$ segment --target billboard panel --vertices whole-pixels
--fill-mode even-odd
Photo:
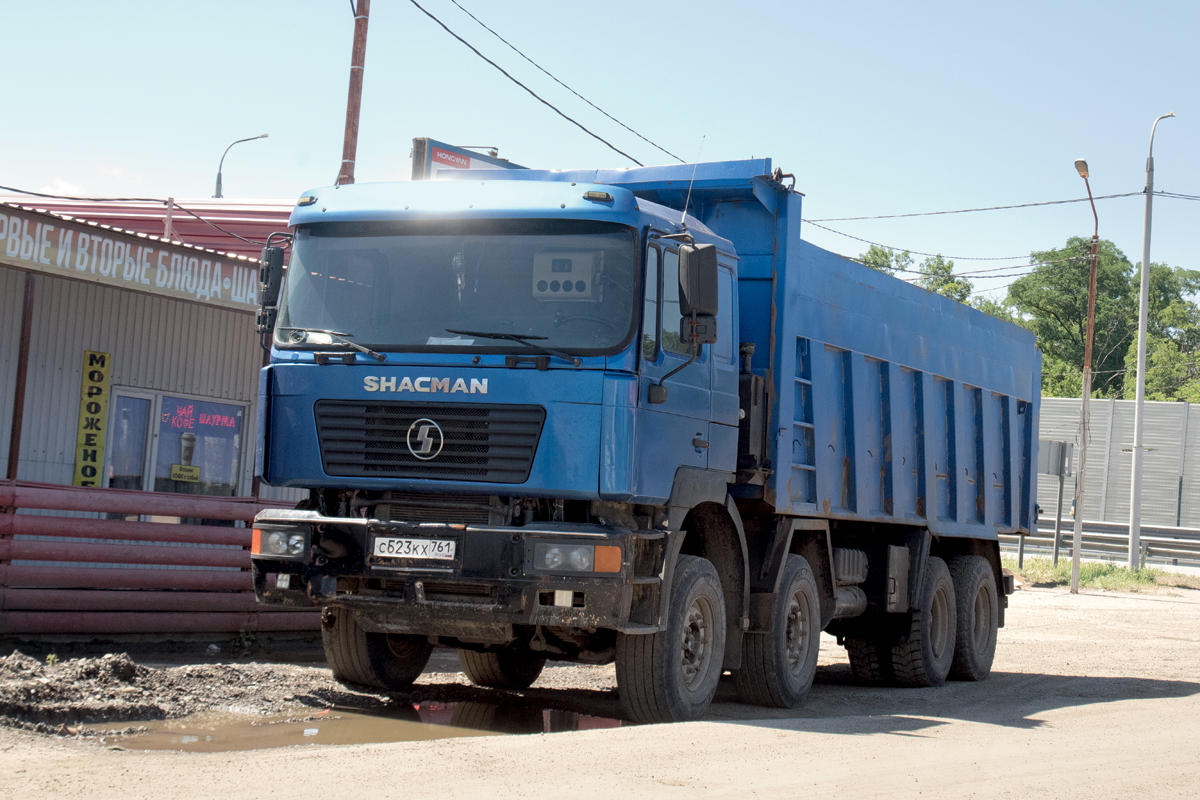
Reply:
[[[437,171],[467,169],[477,170],[484,169],[526,169],[523,166],[495,157],[427,138],[417,138],[413,140],[412,165],[412,180],[435,179]]]

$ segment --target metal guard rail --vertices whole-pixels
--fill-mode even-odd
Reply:
[[[1158,561],[1178,565],[1200,566],[1200,529],[1142,525],[1139,541],[1142,562]],[[1128,556],[1128,524],[1096,521],[1083,521],[1082,553],[1095,557]],[[1052,552],[1054,543],[1053,520],[1044,520],[1039,523],[1037,535],[1030,536],[1000,535],[1000,543],[1007,549],[1015,549],[1019,552],[1035,549],[1038,556],[1044,555],[1043,551]],[[1073,540],[1073,520],[1063,519],[1059,542],[1060,552],[1069,559]]]
[[[59,635],[180,634],[319,630],[319,613],[306,610],[258,610],[250,577],[250,530],[246,527],[20,514],[16,510],[84,512],[250,522],[260,510],[290,505],[249,499],[66,486],[20,481],[0,481],[0,635]],[[54,562],[53,566],[18,563]]]

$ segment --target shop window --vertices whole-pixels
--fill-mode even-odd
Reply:
[[[114,390],[106,452],[105,487],[217,496],[237,496],[240,487],[246,405],[118,388]]]

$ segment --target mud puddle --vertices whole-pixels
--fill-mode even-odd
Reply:
[[[493,735],[547,733],[618,727],[621,721],[572,712],[521,705],[506,705],[470,701],[451,703],[430,702],[394,705],[374,712],[333,708],[301,716],[291,715],[263,716],[211,711],[175,719],[150,722],[137,731],[115,731],[110,724],[89,724],[81,727],[92,735],[101,735],[106,745],[135,750],[169,750],[199,752],[219,752],[266,749],[316,744],[340,745],[429,740]]]

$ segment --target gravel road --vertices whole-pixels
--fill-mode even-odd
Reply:
[[[562,733],[206,754],[106,749],[117,743],[131,749],[137,737],[76,736],[87,717],[129,731],[142,723],[127,720],[172,717],[215,707],[257,713],[305,714],[331,706],[369,710],[393,703],[483,701],[536,705],[602,716],[618,714],[612,667],[551,667],[529,692],[504,694],[472,688],[454,672],[430,672],[403,698],[348,692],[318,666],[201,663],[153,669],[121,656],[66,660],[52,666],[14,654],[0,661],[0,799],[67,793],[74,798],[253,798],[267,794],[353,792],[356,798],[611,796],[790,796],[809,791],[843,791],[866,797],[1083,797],[1094,800],[1135,796],[1196,797],[1200,790],[1200,591],[1179,590],[1154,596],[1029,590],[1013,595],[991,679],[981,683],[952,683],[940,689],[867,688],[854,685],[843,650],[825,636],[813,692],[798,711],[781,711],[739,705],[725,684],[705,722]],[[449,669],[453,660],[435,657],[435,669]]]

